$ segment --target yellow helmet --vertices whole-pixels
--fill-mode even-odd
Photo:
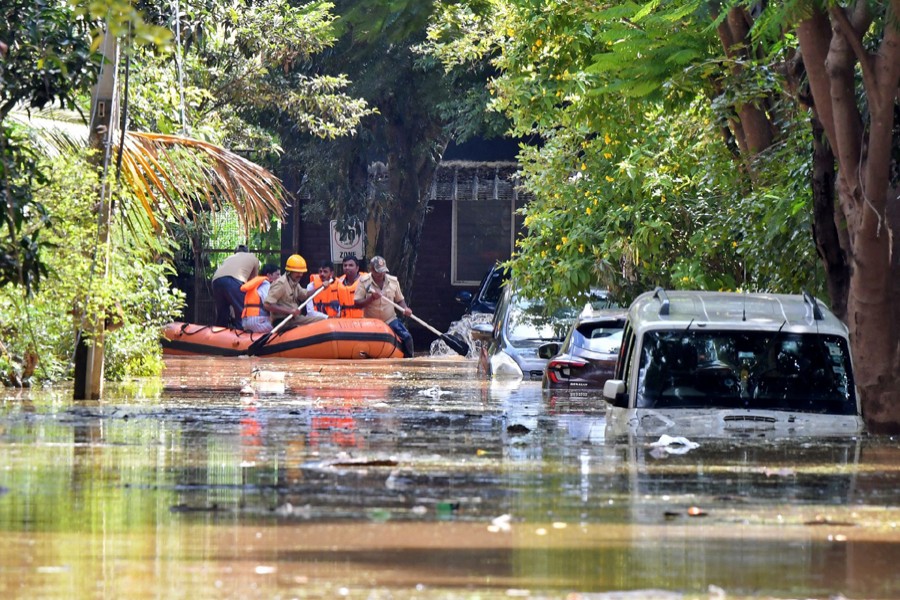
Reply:
[[[285,270],[290,272],[307,273],[307,264],[305,259],[300,254],[294,254],[289,257],[286,262]]]

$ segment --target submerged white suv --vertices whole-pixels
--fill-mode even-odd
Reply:
[[[615,376],[604,385],[603,396],[608,403],[607,426],[610,435],[626,434],[695,436],[716,435],[734,431],[760,432],[768,430],[799,435],[855,434],[865,430],[854,383],[847,329],[823,304],[810,295],[751,294],[689,291],[667,291],[659,288],[638,297],[630,306]]]

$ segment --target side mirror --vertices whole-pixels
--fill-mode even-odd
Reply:
[[[470,305],[473,297],[472,293],[468,291],[461,291],[456,294],[455,298],[456,302],[460,303],[466,306]]]
[[[603,395],[604,399],[615,407],[628,408],[628,396],[626,392],[625,383],[623,380],[607,380],[604,385],[603,390]]]
[[[538,356],[543,359],[548,360],[552,358],[558,354],[560,347],[560,343],[556,342],[549,342],[542,345],[538,348]]]
[[[471,331],[472,339],[477,341],[488,342],[493,339],[493,325],[489,323],[477,323],[472,326]]]

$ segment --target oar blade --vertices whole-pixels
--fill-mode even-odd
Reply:
[[[248,347],[246,353],[249,355],[256,355],[266,344],[271,337],[273,332],[268,332],[256,340],[251,343]]]
[[[454,335],[445,333],[440,336],[441,340],[449,346],[453,350],[462,356],[467,357],[469,352],[469,347],[467,343]]]

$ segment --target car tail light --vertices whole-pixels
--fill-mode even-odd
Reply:
[[[547,375],[551,382],[556,383],[561,383],[569,380],[571,376],[571,372],[572,368],[583,368],[588,364],[584,361],[570,360],[552,360],[548,363],[547,370]]]

